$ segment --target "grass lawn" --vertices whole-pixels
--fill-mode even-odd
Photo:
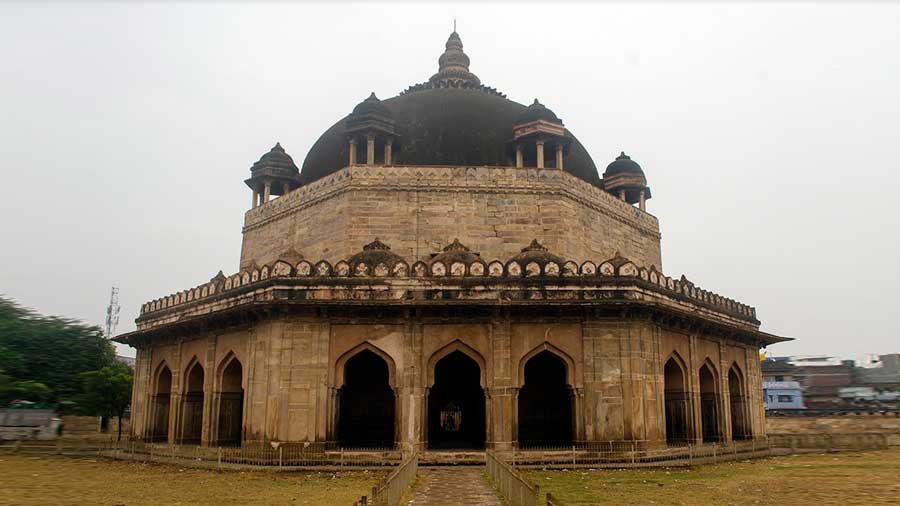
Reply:
[[[900,505],[900,448],[894,450],[821,454],[809,454],[703,466],[692,469],[616,470],[526,471],[527,477],[541,486],[543,494],[550,491],[568,506],[599,505],[603,506],[690,505],[704,506],[755,505],[823,506],[830,505]]]
[[[32,506],[37,505],[95,505],[99,506],[166,505],[216,506],[235,505],[324,505],[349,506],[362,495],[366,494],[382,475],[377,473],[359,471],[339,473],[297,473],[214,471],[163,465],[143,464],[99,459],[0,455],[0,505]]]

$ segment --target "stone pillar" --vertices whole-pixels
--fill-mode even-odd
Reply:
[[[536,140],[537,154],[537,168],[544,168],[544,140]]]
[[[264,184],[263,200],[263,204],[269,202],[271,189],[271,182],[267,180]]]
[[[357,162],[357,142],[355,137],[349,140],[349,166],[355,166]]]
[[[283,196],[287,195],[290,191],[290,186],[288,182],[284,182],[282,188],[282,196]]]
[[[642,211],[646,211],[645,202],[645,190],[642,189],[640,192],[639,199],[639,204],[640,208]]]
[[[563,145],[560,143],[556,143],[556,168],[562,170],[563,168]]]
[[[524,157],[523,148],[521,144],[516,144],[516,167],[521,169],[524,165]]]
[[[384,166],[388,166],[392,165],[392,140],[388,139],[385,144],[384,151]]]
[[[252,195],[251,208],[255,208],[258,206],[259,194],[258,190],[255,187],[252,191]]]
[[[623,201],[627,200],[626,199],[626,194],[624,189],[620,189],[622,190],[619,190],[619,199]]]
[[[367,134],[367,144],[366,165],[373,165],[375,160],[375,138],[373,134]]]
[[[512,365],[510,357],[511,337],[511,323],[506,315],[499,315],[491,325],[492,356],[490,359],[493,363],[493,377],[490,382],[494,387],[485,388],[487,424],[487,448],[498,450],[508,450],[513,448],[513,443],[516,439],[517,429],[517,402],[518,388],[512,384]]]

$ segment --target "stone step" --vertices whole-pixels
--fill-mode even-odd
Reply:
[[[423,453],[420,457],[419,465],[424,466],[443,466],[466,465],[485,465],[485,451],[438,451],[430,450]]]

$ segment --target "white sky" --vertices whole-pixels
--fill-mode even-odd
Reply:
[[[299,165],[317,137],[372,91],[385,99],[434,73],[454,16],[474,73],[515,100],[526,104],[536,97],[556,112],[589,150],[601,171],[622,149],[643,165],[654,194],[647,209],[661,219],[664,271],[756,307],[764,330],[799,340],[770,348],[770,354],[823,353],[846,355],[898,351],[900,275],[895,265],[900,248],[897,200],[900,187],[900,5],[802,4],[791,5],[695,4],[454,4],[440,5],[133,3],[0,4],[0,207],[4,236],[0,253],[0,291],[39,311],[101,324],[111,285],[121,286],[122,332],[133,330],[140,303],[237,270],[243,217],[251,196],[243,183],[253,162],[279,140]]]

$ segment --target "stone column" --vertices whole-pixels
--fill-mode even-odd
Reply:
[[[355,137],[349,140],[349,166],[355,166],[357,162],[357,142]]]
[[[517,144],[516,147],[516,167],[521,169],[524,165],[524,159],[523,148],[521,144]]]
[[[544,140],[536,140],[537,154],[537,168],[544,168]]]
[[[287,195],[290,191],[290,186],[288,182],[284,182],[283,185],[282,190],[282,196],[283,196]]]
[[[255,187],[252,192],[252,196],[251,207],[255,209],[258,206],[259,194],[258,190]]]
[[[518,388],[512,384],[511,341],[511,322],[506,314],[499,314],[491,324],[491,335],[492,355],[489,359],[492,363],[493,378],[488,382],[492,387],[485,387],[486,405],[488,448],[499,450],[511,450],[517,433],[517,400]]]
[[[622,190],[619,190],[619,196],[620,200],[625,201],[626,199],[626,194],[624,189],[620,189]]]
[[[563,145],[560,143],[556,143],[556,168],[562,170],[563,168]]]
[[[373,165],[375,160],[375,138],[373,134],[367,134],[367,144],[366,165]]]
[[[645,204],[645,190],[642,189],[640,192],[639,199],[640,205],[639,203],[640,208],[642,211],[646,211]]]
[[[269,202],[271,189],[271,182],[267,180],[264,184],[263,200],[263,204]]]

